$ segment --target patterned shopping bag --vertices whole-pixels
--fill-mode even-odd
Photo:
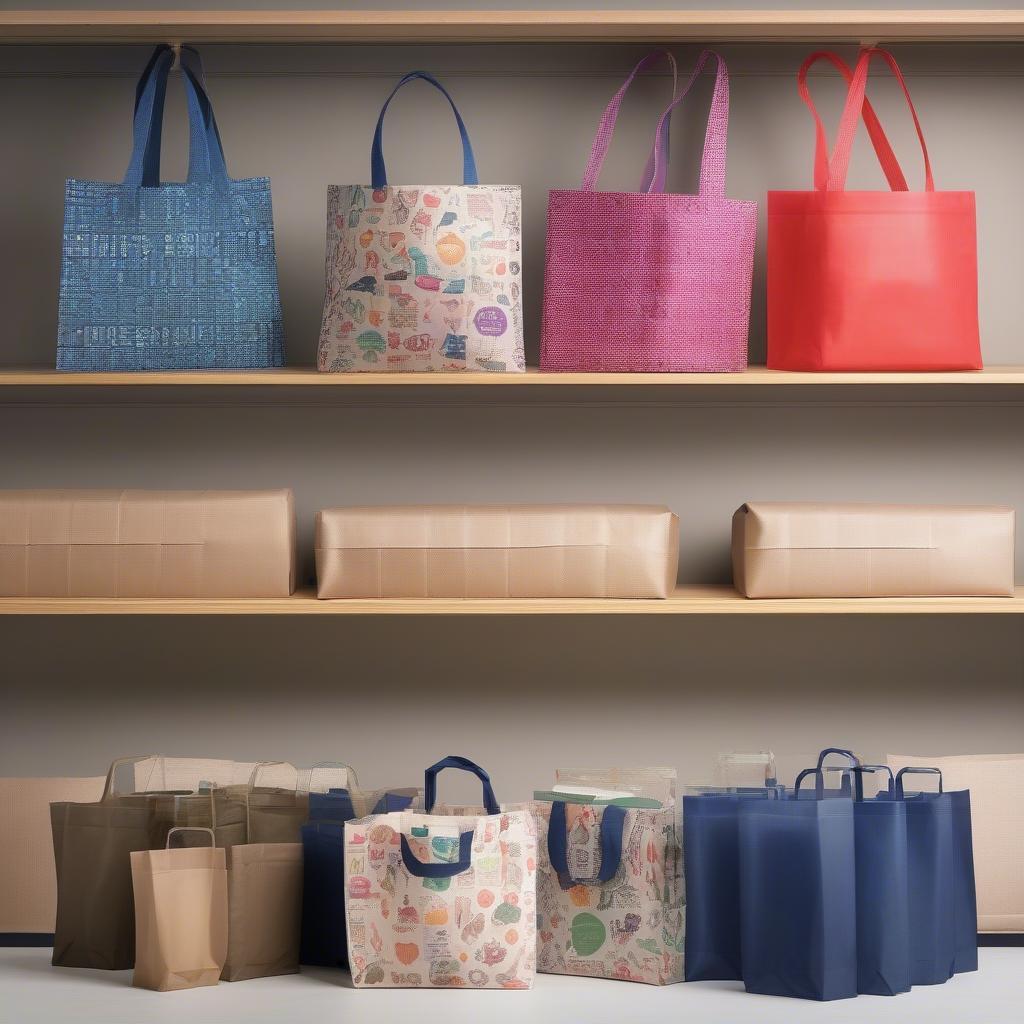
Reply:
[[[229,179],[218,130],[206,89],[199,54],[188,46],[180,50],[190,123],[189,178],[183,183],[160,183],[161,126],[168,75],[174,59],[171,48],[163,44],[155,50],[137,86],[132,159],[122,182],[67,181],[60,288],[57,369],[76,371],[114,371],[270,367],[283,365],[283,339],[269,179]]]
[[[536,826],[529,810],[499,810],[486,772],[464,758],[449,756],[426,771],[425,812],[411,811],[374,815],[345,823],[345,878],[349,962],[356,987],[428,987],[524,989],[532,986],[536,957]],[[474,772],[483,782],[485,815],[433,815],[436,774],[446,766]]]
[[[534,805],[540,836],[537,887],[538,919],[538,968],[541,972],[599,977],[661,985],[683,981],[683,917],[684,899],[681,838],[674,792],[675,771],[668,769],[640,769],[577,773],[558,771],[559,782],[582,782],[625,789],[638,796],[655,796],[661,806],[649,809],[540,800]]]
[[[319,370],[336,372],[475,371],[524,372],[521,281],[521,196],[519,186],[478,184],[475,160],[465,125],[451,97],[435,79],[422,71],[403,76],[385,103],[378,120],[371,153],[371,185],[331,186],[328,191],[326,290],[318,357]],[[388,185],[382,149],[383,119],[392,98],[403,85],[419,78],[441,90],[452,108],[463,142],[463,185]]]

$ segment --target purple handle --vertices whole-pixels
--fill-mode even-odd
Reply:
[[[701,54],[688,83],[673,100],[660,119],[656,138],[660,137],[664,127],[674,109],[686,96],[696,81],[708,59],[714,57],[717,63],[716,78],[709,114],[702,157],[699,184],[699,194],[725,197],[726,149],[728,128],[729,94],[728,72],[723,58],[715,51],[705,50]],[[655,162],[655,173],[649,191],[659,192],[664,190],[668,161],[658,151]]]
[[[671,65],[673,77],[673,96],[676,91],[678,79],[677,65],[674,57],[668,50],[652,51],[639,61],[607,106],[600,121],[582,183],[582,189],[586,191],[594,190],[605,158],[610,145],[622,100],[638,73],[661,57],[665,57]],[[659,161],[659,147],[663,152],[659,162],[668,163],[668,125],[660,126],[646,164],[640,191],[650,191]]]

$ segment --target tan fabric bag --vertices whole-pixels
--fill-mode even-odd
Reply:
[[[104,777],[89,778],[0,778],[0,921],[0,933],[50,934],[54,932],[56,908],[56,879],[49,806],[53,802],[93,802],[99,800],[103,791]]]
[[[229,925],[227,958],[220,978],[225,981],[239,981],[298,972],[303,876],[302,847],[300,843],[281,844],[251,844],[235,846],[227,851]]]
[[[812,598],[946,596],[1014,596],[1014,511],[1004,507],[933,506],[759,502],[744,504],[734,515],[732,525],[732,556],[735,588],[748,598]]]
[[[633,505],[525,505],[521,506],[432,506],[341,508],[319,511],[316,522],[316,561],[319,598],[667,598],[675,587],[678,569],[678,518],[665,507]]]
[[[214,837],[211,829],[173,829],[168,833],[166,849],[131,852],[131,870],[135,909],[136,957],[132,985],[162,992],[214,985],[218,983],[226,958],[228,939],[227,877],[224,850],[213,847]],[[170,845],[175,835],[187,831],[207,832],[211,846],[171,849]]]
[[[946,790],[970,790],[972,830],[979,932],[1024,932],[1024,754],[998,754],[935,756],[889,754],[886,759],[893,772],[908,766],[939,767]]]
[[[57,882],[57,907],[52,961],[54,965],[118,970],[132,968],[134,961],[134,935],[130,852],[162,848],[169,829],[175,824],[176,796],[164,793],[116,793],[114,780],[119,768],[134,762],[137,758],[121,758],[111,764],[100,801],[93,803],[59,802],[50,805],[53,848]]]

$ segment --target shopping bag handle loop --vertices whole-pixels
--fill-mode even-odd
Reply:
[[[456,755],[449,755],[428,768],[425,773],[424,800],[424,808],[427,813],[431,812],[436,801],[437,776],[444,768],[454,768],[475,774],[482,782],[483,801],[487,814],[495,815],[500,813],[500,808],[493,791],[488,773],[477,764],[466,758]]]
[[[905,795],[903,777],[906,774],[926,774],[938,776],[938,792],[940,795],[944,793],[942,773],[940,769],[935,767],[926,767],[908,766],[903,768],[896,774],[895,783],[895,791],[897,799],[905,799]]]
[[[925,179],[924,191],[934,192],[934,183],[930,160],[921,125],[902,74],[892,54],[882,48],[872,47],[861,51],[853,76],[841,118],[836,143],[829,166],[827,191],[844,191],[856,128],[864,105],[869,67],[872,57],[877,56],[885,61],[899,84],[911,113],[923,156]]]
[[[382,135],[384,118],[390,103],[398,91],[408,83],[417,80],[425,81],[441,92],[448,101],[454,115],[461,139],[463,152],[463,185],[479,185],[474,153],[465,124],[452,98],[444,87],[429,73],[422,71],[414,71],[403,76],[385,101],[378,118],[371,147],[371,188],[376,189],[387,188],[388,182],[382,146]]]
[[[698,79],[709,59],[714,58],[717,66],[713,93],[707,123],[699,177],[698,194],[702,196],[724,197],[726,180],[726,157],[729,110],[729,81],[727,67],[721,55],[711,50],[704,50],[699,56],[689,81],[676,95],[659,120],[656,139],[661,138],[673,111],[685,98]],[[663,155],[659,147],[655,154],[655,171],[649,192],[663,192],[667,171],[667,148]]]
[[[624,808],[613,805],[604,806],[600,827],[601,865],[597,876],[590,879],[581,879],[573,875],[568,864],[568,830],[565,801],[554,801],[551,806],[547,840],[549,858],[552,866],[559,875],[566,876],[576,885],[593,885],[606,883],[617,873],[621,862],[623,834],[626,813]]]
[[[175,826],[168,830],[165,846],[165,849],[171,849],[171,838],[175,833],[190,832],[200,832],[209,836],[210,840],[210,844],[212,848],[216,848],[216,841],[215,834],[212,828],[201,827],[197,826]]]
[[[460,833],[459,840],[459,859],[454,862],[427,863],[418,859],[412,850],[405,834],[400,834],[401,852],[403,863],[410,874],[416,877],[434,879],[449,878],[466,871],[471,867],[472,847],[474,831]]]
[[[672,71],[672,95],[675,96],[678,88],[678,68],[674,55],[667,50],[656,50],[648,54],[637,63],[623,84],[608,104],[599,123],[582,183],[582,191],[594,190],[612,139],[622,100],[639,72],[663,57],[668,61]],[[659,189],[653,189],[657,151],[662,150],[662,163],[667,164],[669,148],[669,133],[667,124],[661,134],[656,133],[648,158],[639,192],[664,191],[664,185]]]
[[[808,56],[799,69],[797,81],[799,95],[812,114],[815,124],[815,144],[814,189],[823,192],[828,188],[829,172],[829,158],[827,137],[822,119],[812,99],[807,82],[807,74],[811,67],[821,60],[828,60],[840,71],[849,87],[854,73],[841,57],[831,51],[818,51]],[[892,191],[907,191],[908,187],[901,168],[870,101],[865,96],[862,111],[863,119],[877,157]]]
[[[871,773],[882,772],[887,774],[887,793],[889,797],[894,797],[894,790],[895,777],[891,768],[887,765],[857,765],[845,770],[848,770],[858,774],[861,778],[863,773]],[[858,790],[859,794],[858,799],[863,799],[862,787]]]

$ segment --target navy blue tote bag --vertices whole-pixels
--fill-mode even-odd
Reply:
[[[309,821],[301,827],[304,872],[300,946],[300,964],[334,967],[347,965],[347,944],[345,922],[344,881],[344,823],[359,817],[351,794],[347,789],[335,788],[325,793],[309,793]],[[404,810],[411,805],[416,791],[386,791],[368,812],[373,814]]]
[[[684,876],[686,880],[685,981],[740,980],[742,976],[740,929],[739,802],[746,799],[764,799],[773,794],[766,790],[764,794],[745,796],[730,793],[683,796]]]
[[[742,974],[748,992],[820,1000],[848,998],[857,995],[857,969],[854,802],[824,791],[822,762],[827,754],[837,752],[831,747],[820,756],[818,766],[799,776],[792,798],[739,801],[739,832]],[[800,793],[800,784],[807,773],[816,774],[816,790],[812,797]]]
[[[908,768],[901,769],[896,778],[895,799],[904,803],[906,809],[909,882],[911,981],[913,985],[930,985],[946,983],[955,972],[956,948],[953,811],[951,797],[942,790],[941,772],[936,768]],[[905,794],[904,774],[931,774],[939,776],[939,793]]]
[[[856,897],[857,989],[859,994],[894,995],[907,991],[911,988],[908,855],[906,807],[904,803],[893,800],[863,800],[862,772],[886,772],[889,777],[885,795],[894,795],[892,771],[885,765],[855,766],[854,838]]]
[[[57,369],[75,371],[112,371],[274,367],[284,365],[283,340],[269,179],[230,180],[198,53],[188,46],[179,50],[191,124],[188,179],[183,183],[160,183],[160,158],[163,111],[168,77],[175,58],[171,47],[157,46],[137,86],[132,157],[122,183],[69,180],[66,185],[59,307]]]

